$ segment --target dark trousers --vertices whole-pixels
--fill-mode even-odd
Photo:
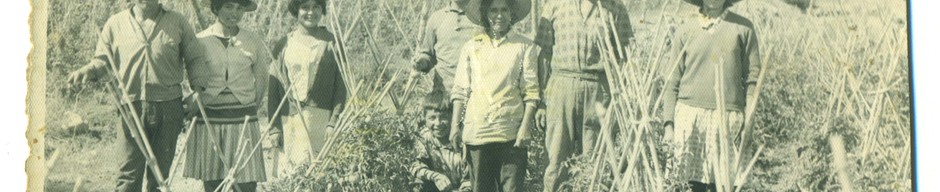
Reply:
[[[249,182],[245,183],[239,183],[235,184],[232,188],[233,191],[244,192],[255,192],[257,187],[257,183],[255,182]],[[207,192],[212,192],[221,185],[222,180],[215,180],[211,181],[204,181],[203,183],[204,191]]]
[[[711,183],[704,183],[693,181],[689,181],[688,184],[688,188],[680,188],[676,190],[679,191],[687,191],[691,190],[693,192],[718,192],[717,187],[715,184]],[[734,187],[733,186],[732,191],[736,191],[738,187]]]
[[[140,118],[143,128],[164,178],[166,178],[175,155],[175,151],[177,140],[183,126],[184,113],[181,99],[176,99],[172,100],[159,102],[133,102],[134,107],[138,115],[142,115]],[[115,190],[121,192],[142,191],[142,177],[148,178],[148,191],[156,192],[159,185],[146,165],[146,159],[143,153],[128,130],[127,124],[124,124],[122,129],[119,130],[116,141],[116,145],[121,163],[120,172]],[[143,175],[146,169],[148,175]],[[133,124],[133,119],[131,119],[131,124]]]
[[[523,191],[527,164],[527,150],[524,148],[513,147],[514,141],[502,143],[495,143],[480,145],[468,145],[469,157],[471,168],[472,187],[474,192],[494,192],[498,191],[505,192],[510,192]]]

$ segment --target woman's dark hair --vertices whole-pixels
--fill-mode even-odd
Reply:
[[[692,0],[691,2],[696,5],[698,5],[700,9],[703,9],[704,4],[704,0]],[[733,4],[737,2],[738,1],[732,0],[726,0],[724,6],[725,10],[726,9],[730,8]]]
[[[490,24],[487,18],[489,13],[488,12],[488,11],[492,4],[495,0],[482,0],[480,6],[480,10],[479,11],[483,28],[488,32],[491,28]],[[511,25],[515,23],[517,18],[515,18],[517,13],[515,12],[517,4],[516,6],[516,0],[506,0],[507,3],[510,8],[510,10],[513,10],[510,23]]]
[[[251,4],[250,0],[211,0],[210,5],[210,10],[213,14],[218,15],[217,11],[224,5],[230,2],[238,3],[239,4],[245,6],[251,5]]]
[[[296,18],[298,15],[299,10],[300,6],[304,4],[312,1],[319,5],[323,14],[327,13],[326,7],[327,3],[327,0],[291,0],[289,4],[288,5],[288,12],[293,16]]]

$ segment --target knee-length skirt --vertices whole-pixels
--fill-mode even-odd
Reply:
[[[208,120],[199,115],[196,125],[188,137],[184,171],[183,176],[203,180],[221,180],[232,173],[237,183],[250,182],[262,182],[266,180],[263,153],[259,146],[255,151],[255,147],[261,139],[260,128],[258,121],[256,104],[241,104],[236,100],[232,102],[225,102],[218,104],[208,104],[204,107]],[[244,123],[247,116],[248,122]]]
[[[735,111],[727,111],[723,112],[713,109],[700,108],[677,102],[674,126],[674,162],[678,166],[677,176],[680,181],[694,181],[706,183],[714,183],[716,174],[727,171],[737,165],[732,165],[735,151],[737,147],[733,144],[734,137],[743,125],[744,121],[743,113]],[[726,144],[727,153],[721,154],[722,141]],[[729,176],[728,179],[735,180],[734,176]],[[719,166],[724,167],[718,170]]]

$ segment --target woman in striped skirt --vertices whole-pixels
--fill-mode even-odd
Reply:
[[[256,9],[257,5],[249,0],[211,0],[210,5],[212,11],[217,17],[217,21],[196,36],[205,45],[210,61],[210,72],[206,74],[193,74],[203,76],[209,80],[206,90],[200,93],[194,104],[199,105],[199,111],[196,127],[190,131],[183,176],[203,180],[205,191],[213,191],[228,177],[234,178],[235,188],[242,192],[256,191],[256,182],[266,181],[262,152],[252,150],[260,140],[260,133],[257,115],[259,104],[266,89],[269,64],[273,61],[261,35],[237,27],[244,13]]]

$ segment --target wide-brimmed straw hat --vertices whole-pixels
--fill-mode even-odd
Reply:
[[[696,6],[701,7],[703,2],[703,0],[683,0],[684,2],[689,3]],[[726,0],[726,6],[729,6],[739,2],[743,0]]]
[[[221,5],[225,3],[232,2],[237,3],[241,5],[245,11],[249,12],[257,10],[258,6],[254,1],[250,0],[202,0],[202,2],[203,6],[208,7],[209,7],[211,11],[215,11],[216,10],[212,10],[217,6],[221,7]]]
[[[465,7],[465,11],[469,20],[474,23],[478,25],[483,26],[483,14],[480,9],[481,9],[483,0],[470,0]],[[507,0],[514,2],[513,13],[513,18],[510,24],[515,24],[523,19],[530,13],[531,9],[531,0]]]

